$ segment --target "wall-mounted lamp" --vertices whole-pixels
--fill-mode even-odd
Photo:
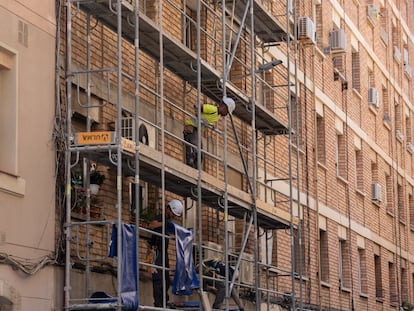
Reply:
[[[270,70],[271,69],[278,65],[282,64],[284,62],[281,60],[276,59],[276,60],[271,61],[261,65],[258,68],[255,72],[258,73]]]

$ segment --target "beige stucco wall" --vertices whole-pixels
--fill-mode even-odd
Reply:
[[[54,110],[54,84],[55,42],[55,1],[10,1],[0,0],[0,47],[13,52],[17,74],[17,94],[16,98],[17,112],[17,177],[0,172],[0,253],[32,260],[54,253],[55,229],[55,180],[54,171],[55,161],[52,137]],[[54,267],[48,266],[31,276],[12,269],[9,265],[0,264],[0,283],[3,289],[0,294],[12,293],[17,299],[14,310],[54,310]],[[19,20],[28,25],[28,40],[26,46],[18,42],[18,30]]]

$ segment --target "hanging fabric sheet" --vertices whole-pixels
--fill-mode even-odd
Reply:
[[[199,282],[196,271],[194,265],[192,253],[193,249],[192,244],[194,236],[193,231],[187,229],[174,223],[176,243],[176,267],[174,275],[173,285],[172,290],[173,294],[182,296],[183,294],[188,296],[192,295],[192,290],[199,288]]]
[[[138,306],[137,275],[136,239],[136,230],[134,225],[126,224],[122,224],[121,230],[122,240],[122,285],[121,292],[122,310],[127,311],[137,310]],[[109,256],[113,257],[117,256],[117,234],[116,225],[113,226]]]

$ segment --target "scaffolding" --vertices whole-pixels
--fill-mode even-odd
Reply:
[[[294,0],[282,4],[264,0],[215,1],[173,0],[66,0],[65,57],[66,147],[65,298],[65,310],[122,309],[123,256],[121,227],[125,223],[133,223],[136,229],[137,269],[136,292],[142,285],[141,278],[153,264],[145,262],[146,237],[155,233],[143,225],[144,216],[152,200],[165,219],[165,208],[168,198],[178,198],[186,203],[182,225],[194,229],[194,259],[196,264],[213,255],[221,257],[226,265],[226,298],[234,286],[240,287],[245,297],[250,297],[256,310],[268,309],[271,303],[287,304],[292,311],[301,303],[301,273],[295,265],[298,257],[295,234],[300,235],[300,203],[299,190],[298,156],[293,150],[293,141],[298,139],[294,121],[297,88],[296,69],[296,21]],[[182,147],[189,143],[181,138],[182,126],[187,118],[196,118],[198,127],[202,129],[201,106],[205,101],[219,103],[228,96],[237,103],[234,112],[220,121],[217,126],[198,131],[198,170],[188,166],[182,161]],[[115,293],[92,301],[91,296],[97,289],[92,274],[98,271],[97,262],[101,268],[109,266],[117,281]],[[94,210],[95,195],[90,192],[90,175],[99,170],[105,177],[103,200],[107,209]],[[290,255],[282,261],[271,250],[278,239],[277,232],[281,232],[278,242],[290,244]],[[116,229],[117,260],[112,260],[107,254],[114,224]],[[76,288],[73,281],[74,268],[83,270],[82,289]],[[229,278],[229,265],[241,272],[239,280]],[[203,274],[200,270],[200,299],[204,300]],[[153,309],[144,302],[140,296],[139,309]],[[283,59],[278,59],[269,52],[275,48]],[[208,309],[208,304],[202,303],[199,308]],[[169,271],[164,261],[162,269]],[[164,294],[164,309],[168,302]],[[228,299],[226,309],[231,309]]]

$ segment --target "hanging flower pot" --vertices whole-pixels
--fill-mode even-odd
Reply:
[[[100,186],[103,182],[105,179],[105,175],[104,175],[99,172],[95,170],[90,173],[90,188],[91,194],[95,195],[98,193]]]
[[[96,184],[90,184],[90,191],[92,195],[97,195],[99,191],[100,187],[100,185]]]

